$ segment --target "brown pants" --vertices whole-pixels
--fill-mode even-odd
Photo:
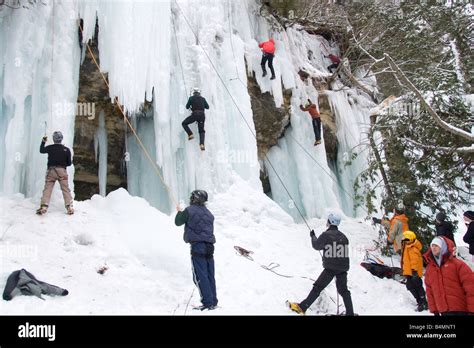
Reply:
[[[68,186],[68,175],[66,169],[61,167],[49,167],[46,174],[46,178],[45,185],[41,201],[41,205],[49,205],[50,200],[53,189],[56,181],[59,181],[60,186],[63,196],[66,208],[70,203],[71,205],[73,201],[70,190]]]

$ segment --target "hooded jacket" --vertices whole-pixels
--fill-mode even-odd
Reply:
[[[441,255],[440,265],[439,266],[430,248],[424,255],[427,265],[425,276],[425,283],[429,308],[430,312],[435,313],[458,312],[469,312],[474,313],[474,274],[468,265],[454,256],[454,243],[449,239],[442,236],[442,238],[447,247],[445,253]]]
[[[417,239],[412,240],[402,240],[402,246],[401,267],[403,271],[403,276],[412,276],[414,269],[420,278],[423,276],[423,257],[421,252],[422,248],[422,243]]]
[[[259,46],[262,50],[265,53],[270,54],[274,54],[275,52],[275,44],[273,39],[271,39],[267,41],[259,44]]]

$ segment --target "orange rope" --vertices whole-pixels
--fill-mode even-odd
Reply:
[[[114,101],[118,107],[123,116],[124,120],[125,121],[136,138],[139,144],[145,155],[152,165],[159,177],[166,189],[171,199],[176,206],[180,205],[179,204],[168,185],[166,183],[163,177],[160,172],[158,165],[156,163],[151,157],[134,128],[126,116],[123,107],[121,106],[117,97],[115,97]],[[86,45],[90,54],[102,77],[109,91],[110,91],[110,87],[108,82],[101,70],[99,65],[87,41]],[[84,35],[82,26],[79,23],[79,27],[83,35]]]

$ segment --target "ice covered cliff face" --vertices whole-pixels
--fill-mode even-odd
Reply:
[[[297,73],[302,67],[314,77],[327,75],[326,66],[330,64],[323,56],[336,51],[323,39],[292,28],[278,32],[259,14],[259,4],[253,0],[147,1],[87,1],[55,2],[53,15],[51,1],[44,5],[1,13],[0,61],[4,67],[0,74],[0,92],[3,102],[0,109],[0,135],[6,135],[0,146],[0,183],[5,193],[21,192],[29,196],[39,195],[42,188],[45,159],[37,150],[44,128],[44,121],[48,121],[48,133],[60,128],[65,132],[65,145],[72,146],[75,110],[55,116],[54,105],[74,103],[77,96],[80,53],[77,35],[77,17],[84,20],[84,43],[93,36],[97,16],[100,31],[99,46],[101,69],[108,73],[111,99],[117,97],[131,115],[135,114],[144,100],[153,101],[152,114],[145,117],[134,117],[133,122],[143,142],[156,161],[167,184],[177,199],[186,201],[190,191],[198,187],[213,192],[223,192],[236,180],[244,180],[256,190],[261,190],[257,149],[250,99],[247,89],[247,74],[255,73],[261,91],[272,93],[277,107],[283,103],[283,90],[291,89],[291,125],[284,138],[267,154],[295,201],[290,200],[272,169],[267,168],[272,188],[272,197],[292,216],[297,217],[295,204],[308,216],[323,216],[327,209],[342,209],[349,215],[353,215],[351,198],[353,178],[365,167],[363,156],[348,168],[341,165],[358,142],[368,121],[368,103],[353,90],[327,93],[336,120],[339,148],[338,163],[330,168],[327,162],[324,146],[313,147],[314,139],[310,117],[297,107],[309,97],[316,102],[319,93],[312,83],[302,81]],[[165,212],[173,211],[172,203],[165,189],[132,137],[127,142],[129,192],[142,196]],[[190,114],[184,107],[191,87],[199,87],[210,105],[210,110],[206,111],[206,152],[199,151],[197,140],[189,142],[180,122]],[[277,78],[273,82],[261,76],[259,42],[274,38],[277,50],[274,62]],[[304,153],[298,143],[302,144],[315,160]],[[53,48],[52,21],[53,17],[55,26]],[[24,154],[20,161],[16,159],[16,153]],[[18,56],[23,64],[15,64]],[[194,124],[191,129],[198,135]]]

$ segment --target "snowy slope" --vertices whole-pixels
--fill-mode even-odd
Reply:
[[[66,216],[59,203],[52,207],[46,216],[39,217],[34,214],[35,203],[18,195],[1,198],[2,216],[0,228],[0,249],[1,253],[0,288],[4,287],[8,275],[14,270],[25,268],[42,280],[67,288],[71,293],[65,297],[45,297],[45,301],[33,297],[19,296],[8,302],[0,301],[0,312],[4,314],[123,314],[204,315],[262,314],[291,315],[283,303],[287,299],[301,301],[311,289],[312,281],[301,277],[315,278],[322,270],[319,253],[311,248],[309,234],[304,226],[293,223],[291,218],[274,202],[262,194],[255,193],[246,183],[239,181],[226,192],[212,197],[209,207],[216,217],[215,228],[217,241],[215,258],[217,287],[220,309],[203,313],[191,310],[191,305],[199,305],[199,295],[192,282],[189,248],[182,240],[183,229],[174,226],[173,218],[158,211],[141,198],[132,197],[124,190],[114,191],[105,198],[96,195],[91,200],[76,203],[77,213],[73,216]],[[414,314],[415,301],[403,285],[391,280],[383,280],[372,276],[359,265],[364,255],[363,249],[372,245],[371,240],[376,238],[376,231],[367,223],[345,217],[340,228],[348,235],[351,247],[351,269],[349,273],[349,284],[356,312],[360,314]],[[309,314],[336,313],[336,291],[334,281],[310,309]],[[238,255],[234,249],[235,244],[252,251],[255,263]],[[309,222],[319,235],[324,229],[325,221],[316,219]],[[274,271],[294,278],[282,277],[262,268],[259,264],[271,267],[272,262],[280,265]],[[110,269],[103,275],[98,274],[97,270],[106,264]]]

